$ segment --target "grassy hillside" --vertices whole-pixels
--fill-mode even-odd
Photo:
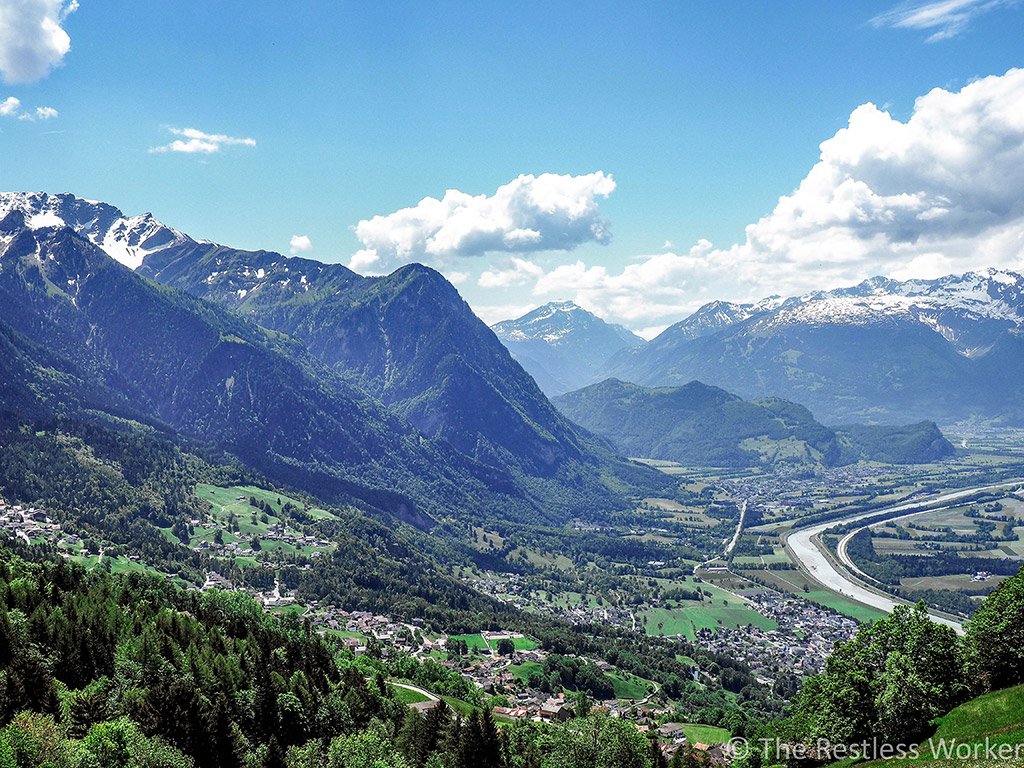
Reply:
[[[911,762],[928,764],[934,766],[991,765],[1024,766],[1024,685],[986,694],[961,705],[936,721],[936,731],[929,741],[921,743],[917,760],[892,759],[859,764],[864,765],[897,767]],[[835,767],[853,765],[852,760],[835,764]],[[986,759],[986,747],[990,753]]]

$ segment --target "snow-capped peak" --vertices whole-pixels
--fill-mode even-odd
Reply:
[[[537,308],[514,320],[506,320],[491,327],[502,340],[513,341],[541,340],[549,344],[557,344],[571,336],[586,335],[597,329],[605,333],[610,332],[629,347],[644,342],[624,327],[608,323],[596,315],[580,307],[570,300],[550,302]]]
[[[118,209],[108,204],[84,199],[69,194],[25,193],[0,193],[0,221],[13,211],[20,211],[24,216],[26,226],[33,229],[67,226],[99,247],[113,258],[133,270],[138,269],[147,255],[174,245],[195,241],[187,235],[164,225],[149,213],[138,216],[127,217]]]
[[[668,329],[666,338],[689,339],[701,337],[744,322],[761,329],[787,325],[865,325],[885,322],[902,321],[923,323],[952,342],[965,354],[973,354],[991,334],[977,334],[975,330],[979,322],[994,323],[1000,327],[1024,327],[1024,276],[1008,270],[987,269],[928,280],[917,279],[900,281],[884,277],[873,277],[851,287],[815,292],[783,300],[775,295],[754,304],[739,304],[717,301],[704,305],[692,315]]]

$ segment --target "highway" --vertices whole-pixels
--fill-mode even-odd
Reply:
[[[733,537],[724,551],[723,557],[727,559],[735,547],[743,530],[748,505],[748,501],[744,500],[741,507],[740,514],[736,530]]]
[[[799,529],[787,535],[785,543],[797,561],[814,579],[829,589],[857,601],[888,613],[897,605],[906,603],[895,598],[873,591],[835,567],[814,540],[822,532],[836,526],[884,514],[907,512],[913,514],[925,511],[922,507],[929,507],[982,492],[1019,486],[1024,480],[1018,479],[1009,482],[961,490],[835,520]],[[962,635],[965,629],[960,622],[932,613],[932,619],[953,628]],[[853,564],[845,556],[843,560],[849,568]],[[845,555],[845,546],[840,550]]]
[[[696,576],[699,570],[707,567],[712,563],[718,560],[727,561],[729,556],[736,545],[742,532],[748,507],[748,501],[744,499],[741,509],[736,529],[732,538],[728,543],[722,555],[717,555],[705,561],[694,566],[693,573]]]

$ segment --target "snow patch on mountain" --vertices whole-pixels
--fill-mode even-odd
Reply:
[[[599,329],[606,333],[609,331],[626,346],[642,345],[645,341],[622,326],[609,323],[572,302],[567,300],[548,303],[514,320],[503,321],[492,326],[492,330],[503,340],[519,342],[534,341],[543,341],[553,345],[571,342],[573,336]]]
[[[137,269],[148,255],[168,247],[195,241],[187,235],[164,225],[149,213],[137,216],[127,217],[118,209],[111,205],[66,194],[28,193],[0,193],[0,221],[13,211],[20,211],[25,217],[25,223],[29,228],[70,227],[116,260],[133,270]]]
[[[923,324],[952,342],[962,354],[970,356],[984,349],[993,332],[983,329],[1024,328],[1024,276],[1007,270],[987,269],[929,280],[899,281],[883,277],[871,278],[851,287],[815,292],[787,299],[770,297],[754,304],[737,304],[719,301],[709,303],[663,333],[662,341],[676,343],[709,335],[744,322],[750,334],[781,327],[841,325],[864,326],[898,322]]]
[[[549,396],[573,390],[591,382],[592,377],[605,362],[621,350],[645,345],[646,341],[622,326],[611,324],[571,301],[555,301],[537,308],[517,319],[500,322],[490,328]]]

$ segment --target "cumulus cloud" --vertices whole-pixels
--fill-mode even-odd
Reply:
[[[528,260],[517,257],[512,257],[505,263],[498,265],[492,265],[478,277],[478,286],[485,288],[504,288],[521,285],[536,281],[544,277],[544,271],[542,267]]]
[[[77,0],[0,0],[0,73],[7,84],[31,83],[39,80],[60,64],[70,49],[70,37],[62,26],[67,16],[78,8]]]
[[[466,282],[470,278],[470,274],[468,272],[460,271],[447,271],[443,273],[446,279],[454,285],[458,285]]]
[[[546,273],[534,283],[533,294],[540,297],[572,296],[576,303],[604,317],[612,318],[635,327],[647,325],[660,318],[678,319],[707,300],[701,297],[700,285],[716,267],[711,258],[712,244],[703,239],[686,253],[667,252],[642,257],[616,274],[604,266],[589,266],[581,261],[562,265]]]
[[[789,295],[855,283],[869,276],[929,277],[991,266],[1024,269],[1024,70],[1011,70],[1004,75],[980,79],[953,93],[939,88],[917,99],[911,117],[904,123],[869,102],[853,110],[847,126],[820,145],[820,158],[794,192],[779,199],[774,211],[746,228],[746,242],[721,250],[703,241],[686,253],[671,252],[647,256],[616,273],[580,262],[559,266],[537,278],[532,290],[536,296],[575,296],[576,302],[634,326],[679,318],[709,299],[752,300],[776,293]]]
[[[49,107],[37,107],[31,111],[22,111],[21,102],[18,98],[11,96],[0,102],[0,117],[11,117],[26,121],[31,121],[52,119],[57,117],[59,113],[56,109]]]
[[[174,135],[181,137],[172,141],[168,144],[150,148],[149,152],[154,153],[175,152],[191,154],[195,153],[208,154],[219,152],[226,146],[237,146],[256,147],[256,141],[251,138],[236,138],[221,134],[209,134],[193,128],[180,129],[168,126],[164,127]]]
[[[612,176],[599,172],[577,176],[552,174],[524,175],[498,188],[493,195],[472,195],[456,190],[448,190],[441,200],[427,196],[414,207],[359,222],[353,229],[364,247],[351,259],[353,269],[386,271],[411,261],[419,261],[439,266],[461,257],[472,257],[494,252],[521,253],[544,251],[567,251],[587,242],[608,243],[611,237],[608,223],[600,215],[597,198],[606,197],[616,188]]]
[[[1019,0],[929,0],[925,2],[904,3],[871,19],[871,24],[877,27],[892,27],[934,31],[925,42],[936,42],[954,37],[964,30],[975,17],[998,8],[1016,5]]]
[[[293,235],[290,240],[290,252],[293,256],[302,253],[308,252],[312,250],[312,245],[309,237],[305,235]]]

